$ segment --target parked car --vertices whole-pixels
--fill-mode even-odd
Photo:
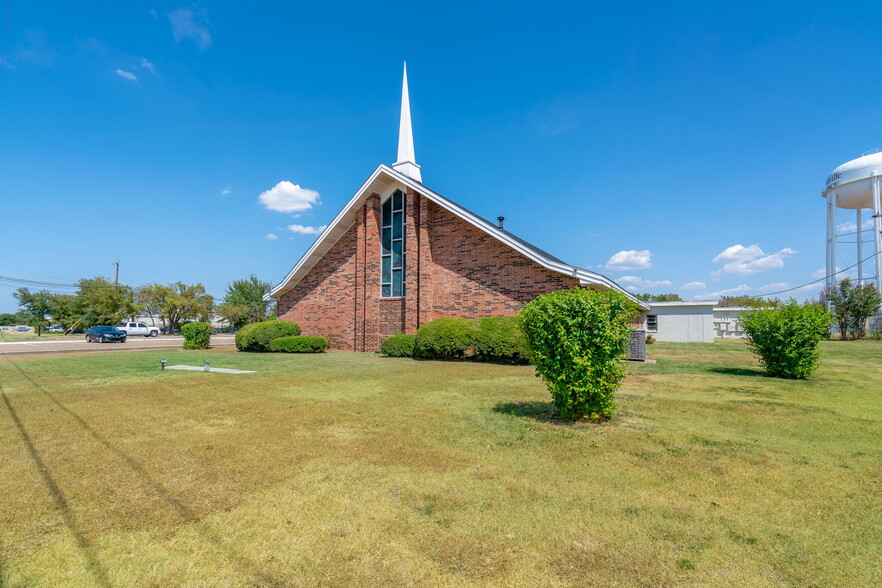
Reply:
[[[113,326],[97,326],[89,328],[86,332],[85,337],[87,342],[102,342],[100,343],[117,341],[118,342],[125,342],[127,337],[126,333]]]
[[[141,335],[147,337],[155,337],[159,335],[159,327],[150,327],[143,323],[128,322],[124,322],[116,325],[116,328],[124,332],[129,336]]]
[[[61,325],[57,324],[56,324],[44,329],[47,332],[62,332],[65,330]]]

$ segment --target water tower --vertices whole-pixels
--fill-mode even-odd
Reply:
[[[823,196],[827,199],[826,284],[829,288],[847,274],[856,276],[859,283],[872,283],[882,293],[882,205],[879,200],[882,181],[882,151],[874,150],[839,166],[828,176]],[[841,229],[837,223],[837,209],[855,210],[854,231],[850,226]],[[846,247],[840,247],[840,255],[843,259],[842,269],[858,264],[843,275],[834,275],[837,270],[837,245],[850,244]],[[851,251],[857,252],[852,260]],[[848,250],[847,257],[841,254]]]

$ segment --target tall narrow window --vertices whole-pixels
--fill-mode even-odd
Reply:
[[[382,297],[403,297],[405,293],[404,269],[405,265],[404,224],[404,195],[401,190],[397,190],[382,204],[381,221],[381,293]]]

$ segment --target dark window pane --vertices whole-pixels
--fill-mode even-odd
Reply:
[[[382,276],[381,283],[387,283],[391,281],[390,275],[391,269],[391,257],[387,256],[382,258]]]
[[[393,206],[393,210],[403,210],[403,196],[402,191],[398,190],[394,193],[393,198],[394,203]]]
[[[393,216],[393,226],[392,224],[393,232],[393,238],[402,238],[402,229],[403,213],[399,212],[395,212]]]
[[[383,285],[382,288],[382,297],[391,297],[391,286],[389,285]]]
[[[390,198],[383,203],[382,208],[382,226],[389,226],[392,216],[391,217],[392,207],[392,199]]]
[[[390,253],[391,244],[392,240],[391,232],[392,232],[390,228],[383,228],[382,231],[382,253],[386,254]]]
[[[393,296],[403,296],[403,270],[398,269],[393,271],[392,288]]]
[[[403,266],[402,245],[402,241],[399,240],[392,243],[392,266],[396,268],[404,267]]]

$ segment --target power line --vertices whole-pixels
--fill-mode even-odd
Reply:
[[[868,257],[848,267],[813,281],[787,289],[776,292],[766,293],[761,295],[762,297],[766,297],[790,292],[825,280],[854,268],[876,257],[881,252],[877,252]]]

